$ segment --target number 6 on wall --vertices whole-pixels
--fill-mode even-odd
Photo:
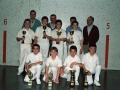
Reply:
[[[7,19],[4,19],[4,25],[7,25]]]
[[[110,29],[110,23],[108,23],[106,24],[107,28],[105,29]]]

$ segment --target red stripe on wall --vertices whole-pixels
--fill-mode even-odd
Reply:
[[[108,56],[109,52],[109,35],[106,35],[106,43],[105,56],[105,68],[108,68],[108,58],[109,54]]]
[[[3,63],[6,63],[6,41],[7,35],[7,31],[3,31]]]

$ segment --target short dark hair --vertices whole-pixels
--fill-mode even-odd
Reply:
[[[55,24],[59,23],[57,22],[61,23],[62,26],[62,22],[59,18],[58,20],[56,20]]]
[[[55,14],[51,14],[50,17],[55,16],[56,18],[56,15]]]
[[[33,11],[36,15],[36,11],[35,10],[31,10],[30,13],[30,15]]]
[[[27,21],[29,21],[30,24],[30,19],[26,19],[25,18],[24,23]]]
[[[77,23],[77,25],[79,25],[78,21],[73,21],[71,25],[74,25],[72,24]]]
[[[41,20],[42,22],[45,18],[48,22],[48,17],[47,16],[43,16]]]
[[[77,47],[73,45],[70,47],[70,52],[73,48],[77,53]]]
[[[39,48],[40,50],[40,45],[36,44],[35,43],[32,47],[33,50],[35,46]]]
[[[89,48],[92,47],[98,48],[97,47],[95,43],[94,43],[89,43]]]
[[[58,49],[55,47],[51,47],[50,49],[50,53],[52,50],[56,50],[54,51],[58,52]]]
[[[72,17],[71,16],[70,21],[73,19],[75,19],[75,22],[77,20],[76,17]]]
[[[94,17],[92,16],[87,17],[90,18],[94,21]]]

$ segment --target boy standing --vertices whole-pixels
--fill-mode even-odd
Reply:
[[[78,79],[80,71],[80,67],[82,67],[81,61],[79,57],[76,55],[77,51],[77,47],[75,46],[71,46],[70,49],[70,54],[65,60],[64,65],[63,63],[63,68],[61,73],[61,77],[65,78],[63,77],[67,78],[67,81],[70,81],[70,75],[71,77],[70,73],[70,70],[76,70],[75,75],[75,85],[79,85]]]
[[[50,55],[52,56],[48,57],[46,64],[46,72],[43,78],[43,79],[47,84],[49,80],[48,75],[51,71],[53,74],[53,80],[55,83],[59,83],[60,67],[61,69],[62,64],[62,60],[57,56],[58,50],[56,47],[52,47],[50,50]]]
[[[84,55],[82,59],[83,69],[86,71],[88,71],[87,79],[88,83],[88,85],[92,85],[93,83],[92,74],[95,74],[94,84],[97,86],[100,86],[99,80],[99,76],[101,71],[101,66],[99,64],[99,59],[97,55],[95,54],[96,50],[96,44],[89,44],[89,52]]]
[[[37,84],[41,84],[40,77],[41,70],[42,66],[42,54],[38,51],[40,51],[40,46],[38,44],[34,44],[32,48],[33,50],[33,52],[28,55],[26,61],[26,66],[25,64],[26,68],[26,75],[24,79],[25,82],[29,82],[30,79],[28,77],[29,72],[32,72],[33,74],[33,76],[32,80],[35,79],[36,79]]]

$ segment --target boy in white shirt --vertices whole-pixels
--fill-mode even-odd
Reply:
[[[56,20],[55,25],[56,25],[56,29],[52,31],[52,46],[56,47],[58,50],[58,56],[62,61],[63,59],[63,55],[64,45],[64,41],[66,41],[67,40],[65,31],[62,29],[61,30],[62,25],[62,21],[60,20]],[[59,33],[61,35],[56,35]]]
[[[48,75],[51,71],[53,74],[53,80],[55,83],[59,83],[59,79],[60,71],[62,64],[62,60],[57,56],[58,50],[56,47],[52,47],[50,50],[50,54],[51,56],[47,58],[46,65],[46,72],[43,78],[43,82],[44,80],[47,84],[49,80]]]
[[[89,44],[89,52],[84,55],[82,59],[83,69],[86,71],[88,71],[87,79],[88,83],[88,85],[92,85],[93,83],[92,74],[95,74],[94,84],[97,86],[100,86],[99,80],[99,76],[101,71],[101,66],[99,64],[99,59],[97,55],[95,54],[96,50],[96,44]]]
[[[27,56],[31,51],[31,47],[32,41],[34,38],[34,34],[33,30],[30,29],[30,20],[29,19],[25,19],[24,24],[24,28],[23,29],[19,31],[16,39],[18,40],[16,41],[20,41],[20,57],[19,62],[20,60],[20,65],[19,66],[17,75],[19,75],[23,72],[26,58]]]
[[[72,24],[73,30],[71,30],[68,34],[67,39],[69,40],[67,40],[69,44],[68,48],[69,48],[71,47],[69,46],[75,45],[77,48],[77,54],[79,57],[81,53],[82,55],[83,41],[83,37],[82,32],[78,30],[78,22],[77,21],[73,21]],[[69,50],[70,49],[68,49],[68,50]],[[69,51],[68,52],[69,54]]]
[[[70,75],[71,77],[70,72],[70,70],[76,70],[75,75],[75,85],[79,85],[78,79],[80,71],[80,67],[82,67],[81,61],[79,57],[76,55],[77,51],[77,47],[75,46],[71,46],[70,49],[70,55],[66,58],[64,63],[63,66],[61,74],[61,77],[66,78],[67,78],[67,81],[70,81]]]
[[[34,44],[32,48],[33,50],[33,52],[28,55],[26,61],[26,66],[25,64],[26,68],[26,75],[24,79],[25,82],[29,82],[30,79],[28,77],[29,72],[31,71],[33,73],[33,77],[32,80],[36,79],[36,83],[39,84],[41,84],[40,77],[40,75],[42,67],[42,54],[38,51],[40,51],[40,46],[38,44]]]
[[[36,43],[40,45],[40,49],[43,56],[42,55],[43,59],[43,64],[42,69],[43,67],[42,73],[45,73],[45,66],[46,60],[48,56],[49,44],[49,40],[51,40],[51,30],[48,26],[47,28],[48,18],[49,17],[43,16],[41,22],[42,20],[42,26],[38,27],[37,28],[35,34],[35,38],[34,42],[36,45]]]

